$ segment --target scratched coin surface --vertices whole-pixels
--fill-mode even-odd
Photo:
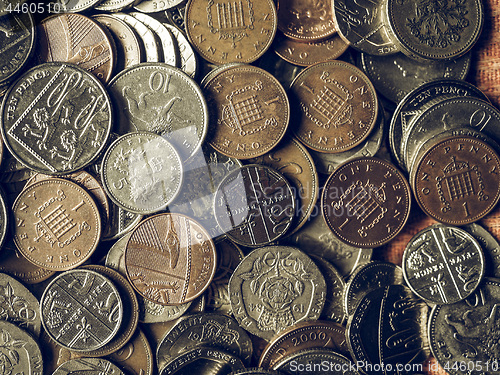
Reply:
[[[258,59],[270,46],[276,33],[278,23],[276,9],[273,0],[245,0],[232,2],[223,0],[190,0],[187,4],[185,12],[185,23],[186,33],[194,49],[206,60],[215,64],[222,64],[232,62],[250,63]]]
[[[313,321],[319,318],[326,299],[326,285],[325,280],[318,268],[308,256],[297,248],[286,246],[266,246],[254,250],[243,259],[234,272],[230,280],[229,287],[232,311],[234,316],[241,326],[251,333],[266,340],[270,340],[275,335],[287,328],[301,321]]]
[[[76,352],[95,350],[101,348],[113,339],[118,332],[123,318],[123,303],[118,291],[110,280],[98,273],[90,270],[74,269],[60,274],[54,278],[46,288],[40,301],[42,325],[49,336],[61,346]]]
[[[246,159],[262,155],[271,150],[283,137],[287,129],[290,116],[290,107],[286,93],[280,83],[269,73],[260,68],[248,65],[238,65],[222,70],[205,84],[204,91],[208,101],[211,121],[211,128],[208,140],[211,146],[223,154],[240,159]]]
[[[67,180],[54,178],[36,183],[24,190],[15,201],[13,207],[14,217],[16,222],[14,237],[15,244],[22,255],[35,265],[54,271],[60,271],[74,268],[86,261],[92,254],[100,240],[101,230],[101,221],[98,207],[89,193],[75,183]]]
[[[407,180],[398,169],[389,162],[374,158],[359,158],[345,163],[340,166],[331,174],[326,183],[322,198],[322,210],[323,216],[328,226],[339,239],[353,246],[366,247],[374,247],[388,242],[400,232],[409,217],[411,201],[411,192]]]
[[[403,272],[406,283],[417,296],[428,302],[436,304],[453,304],[466,298],[474,292],[482,280],[485,268],[485,259],[480,245],[474,237],[462,229],[438,224],[419,232],[410,240],[405,249],[402,262]]]
[[[72,63],[91,73],[104,83],[108,82],[112,75],[117,57],[113,39],[107,31],[97,22],[87,17],[80,14],[58,14],[47,18],[39,23],[37,33],[37,58],[39,63],[50,62],[54,61]]]
[[[93,162],[103,150],[110,133],[112,120],[111,102],[105,88],[93,75],[75,66],[56,62],[36,66],[24,74],[7,92],[2,107],[2,137],[10,152],[25,165],[34,170],[51,175],[72,172],[83,168]]]
[[[159,344],[156,355],[159,372],[170,362],[182,353],[200,346],[212,347],[220,349],[239,357],[244,363],[249,364],[252,356],[252,342],[250,338],[243,328],[231,317],[222,314],[205,312],[182,317],[165,336]]]
[[[153,353],[147,338],[140,328],[138,328],[135,334],[127,344],[123,348],[108,356],[107,358],[124,370],[126,374],[133,375],[153,375],[154,364]]]
[[[181,159],[173,145],[161,136],[156,134],[142,131],[128,133],[117,139],[108,149],[103,159],[101,175],[104,187],[112,201],[127,211],[138,214],[149,214],[157,212],[165,208],[175,197],[179,192],[183,180]]]
[[[216,267],[216,253],[215,246],[208,233],[196,222],[188,217],[178,214],[160,214],[148,218],[141,222],[132,232],[125,251],[125,265],[127,276],[136,290],[145,298],[162,305],[177,305],[193,300],[204,292],[210,283],[214,275]]]
[[[68,375],[73,374],[84,373],[90,375],[98,375],[102,374],[117,375],[123,375],[125,374],[120,370],[121,369],[111,362],[105,359],[101,358],[80,358],[76,359],[72,359],[64,363],[57,368],[53,373],[53,375]]]
[[[271,168],[262,165],[250,164],[242,167],[228,174],[220,184],[215,195],[214,202],[215,217],[220,227],[232,241],[245,246],[257,247],[271,243],[284,235],[290,229],[295,213],[295,198],[289,183],[282,174]]]
[[[302,71],[294,80],[289,91],[291,104],[296,116],[292,125],[292,130],[301,142],[315,151],[335,153],[351,149],[365,140],[375,127],[378,111],[378,103],[376,93],[372,84],[363,72],[353,65],[340,61],[328,61],[311,66]]]
[[[207,107],[204,96],[196,83],[179,69],[163,63],[149,63],[135,66],[124,71],[115,76],[108,86],[116,110],[117,120],[114,130],[121,135],[133,131],[146,131],[153,132],[164,137],[173,144],[183,161],[189,159],[200,147],[205,138],[208,127],[208,118]]]
[[[430,149],[420,158],[411,174],[410,179],[417,202],[426,214],[443,223],[453,225],[462,225],[474,222],[491,211],[500,198],[500,158],[494,149],[484,142],[472,137],[456,136],[442,140]]]

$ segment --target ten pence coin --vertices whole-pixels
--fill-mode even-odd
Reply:
[[[14,238],[17,247],[23,256],[35,265],[55,271],[67,270],[76,267],[86,261],[97,247],[101,233],[101,221],[98,207],[88,192],[75,183],[67,180],[54,178],[36,183],[21,192],[13,206],[14,217],[16,222]]]
[[[208,233],[198,223],[186,216],[178,214],[169,214],[165,213],[147,218],[136,227],[129,238],[125,252],[125,265],[127,276],[138,293],[147,299],[162,305],[176,305],[191,301],[202,294],[207,288],[215,274],[216,264],[216,251],[215,246]]]

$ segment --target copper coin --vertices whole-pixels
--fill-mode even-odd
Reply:
[[[244,0],[238,1],[216,0],[190,0],[186,6],[185,15],[185,21],[186,33],[194,49],[206,60],[215,64],[222,64],[232,62],[250,63],[258,59],[270,46],[277,30],[277,17],[276,8],[272,0]]]
[[[13,206],[13,211],[16,224],[15,227],[14,240],[18,249],[24,257],[37,266],[56,271],[68,270],[81,264],[89,258],[97,246],[101,233],[101,221],[98,207],[90,195],[77,184],[67,180],[54,178],[36,183],[24,190],[18,197]]]
[[[145,298],[162,305],[176,305],[190,301],[201,295],[208,287],[215,273],[216,265],[216,253],[215,246],[207,232],[198,223],[184,215],[176,214],[160,214],[146,219],[135,228],[130,237],[125,252],[125,264],[127,276],[136,290]]]
[[[240,159],[246,159],[262,155],[274,148],[284,135],[287,128],[290,116],[290,109],[287,95],[280,83],[270,74],[262,69],[247,65],[239,65],[223,70],[206,83],[204,92],[207,99],[212,126],[208,140],[211,146],[222,154]]]
[[[364,73],[353,65],[340,61],[330,61],[317,64],[307,68],[298,75],[293,82],[290,91],[290,101],[297,114],[292,130],[302,143],[316,151],[334,153],[351,149],[365,140],[375,127],[378,110],[378,102],[374,87]]]
[[[342,40],[338,34],[336,34],[325,40],[317,42],[310,42],[306,43],[296,41],[292,39],[284,37],[276,37],[273,46],[274,50],[281,58],[290,63],[301,66],[307,66],[324,61],[330,60],[334,60],[341,56],[347,49],[349,45]]]
[[[305,42],[322,40],[336,33],[336,26],[334,21],[331,1],[327,0],[318,0],[313,2],[308,0],[278,0],[278,28],[289,38]]]
[[[330,176],[325,185],[322,197],[322,210],[326,223],[337,237],[352,246],[371,247],[379,246],[390,241],[400,232],[407,220],[410,212],[411,194],[409,185],[402,173],[393,165],[386,161],[374,158],[359,158],[340,165]]]
[[[337,323],[326,321],[316,321],[314,322],[301,322],[294,325],[283,331],[267,345],[259,360],[259,367],[271,368],[279,361],[286,356],[294,354],[301,350],[312,348],[326,348],[331,349],[343,355],[349,355],[346,339],[345,327]]]
[[[38,41],[37,56],[39,62],[66,62],[76,64],[81,68],[91,73],[104,83],[108,82],[112,75],[116,59],[116,54],[114,48],[114,42],[110,36],[100,24],[85,16],[78,14],[60,14],[46,18],[39,24],[37,40]]]
[[[232,241],[245,246],[258,247],[271,243],[284,235],[291,226],[295,211],[295,199],[290,185],[283,175],[271,168],[255,164],[243,166],[243,167],[228,174],[220,184],[215,195],[214,204],[215,217],[220,227]]]
[[[133,375],[153,375],[154,361],[151,347],[146,337],[139,327],[135,334],[127,344],[123,348],[108,356],[107,358],[124,370],[126,374]]]
[[[426,214],[443,223],[454,225],[462,225],[474,222],[489,213],[495,206],[500,198],[500,158],[494,149],[486,143],[473,137],[455,136],[442,140],[425,152],[416,164],[410,178],[417,202]]]

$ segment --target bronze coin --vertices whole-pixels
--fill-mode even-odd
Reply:
[[[246,159],[262,155],[277,145],[284,135],[287,128],[290,116],[290,108],[287,95],[280,83],[272,75],[260,68],[247,65],[238,65],[223,70],[206,83],[204,91],[208,104],[212,126],[208,140],[211,146],[222,154],[240,159]]]
[[[141,222],[133,231],[129,239],[125,252],[125,264],[127,276],[138,293],[145,298],[162,305],[178,305],[192,300],[201,295],[207,288],[215,274],[216,264],[216,253],[215,246],[208,233],[198,223],[186,216],[178,214],[160,214],[148,218]]]
[[[325,185],[322,197],[322,208],[323,216],[328,226],[339,239],[353,246],[366,247],[372,247],[379,246],[390,241],[399,233],[407,221],[410,212],[411,194],[409,185],[402,173],[392,164],[384,160],[373,158],[359,158],[340,165],[330,176]]]
[[[101,233],[101,221],[98,208],[90,195],[77,184],[67,180],[54,178],[36,183],[24,190],[15,201],[13,207],[14,218],[16,223],[14,237],[15,244],[23,256],[37,266],[56,271],[68,270],[76,267],[86,261],[97,247]]]
[[[314,1],[304,0],[278,0],[278,29],[289,38],[305,42],[322,40],[336,33],[336,27],[333,16],[332,4],[330,0],[318,0]]]
[[[107,358],[124,370],[126,374],[133,375],[153,375],[154,362],[152,349],[146,337],[139,327],[135,332],[135,334],[123,348],[108,356]]]
[[[317,64],[305,69],[296,77],[291,86],[290,93],[290,102],[296,113],[293,131],[300,141],[315,151],[332,153],[345,151],[353,148],[365,140],[375,127],[378,110],[378,104],[376,92],[372,84],[363,72],[353,65],[340,61],[330,61]]]
[[[425,152],[419,160],[411,174],[410,179],[417,202],[425,213],[443,223],[453,225],[462,225],[474,222],[489,213],[496,205],[500,197],[500,159],[497,153],[490,145],[476,138],[463,136],[455,136],[442,140]]]
[[[295,199],[290,185],[283,175],[271,168],[256,164],[244,166],[228,174],[220,184],[215,195],[214,204],[215,217],[220,227],[232,241],[245,246],[258,247],[271,243],[284,235],[291,226],[295,211]]]
[[[190,0],[186,6],[185,15],[185,21],[186,33],[194,49],[206,60],[215,64],[222,64],[232,62],[250,63],[258,59],[270,47],[277,30],[277,17],[276,8],[272,0],[245,0],[239,1],[215,0]]]
[[[91,73],[104,83],[108,82],[112,75],[116,59],[116,55],[114,42],[107,31],[99,24],[88,17],[78,14],[58,14],[47,18],[39,23],[37,38],[37,58],[40,63],[49,62],[63,62],[72,63]]]

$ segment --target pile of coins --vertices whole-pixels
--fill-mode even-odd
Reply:
[[[500,214],[494,211],[500,198],[500,112],[477,87],[464,81],[471,64],[471,51],[483,30],[484,10],[480,0],[433,1],[425,0],[278,0],[57,0],[51,3],[15,0],[2,3],[0,11],[1,169],[0,218],[0,367],[5,374],[65,374],[80,372],[120,375],[219,374],[245,375],[310,373],[314,374],[496,374],[499,366],[500,245],[489,231]],[[390,258],[399,251],[403,259]]]

